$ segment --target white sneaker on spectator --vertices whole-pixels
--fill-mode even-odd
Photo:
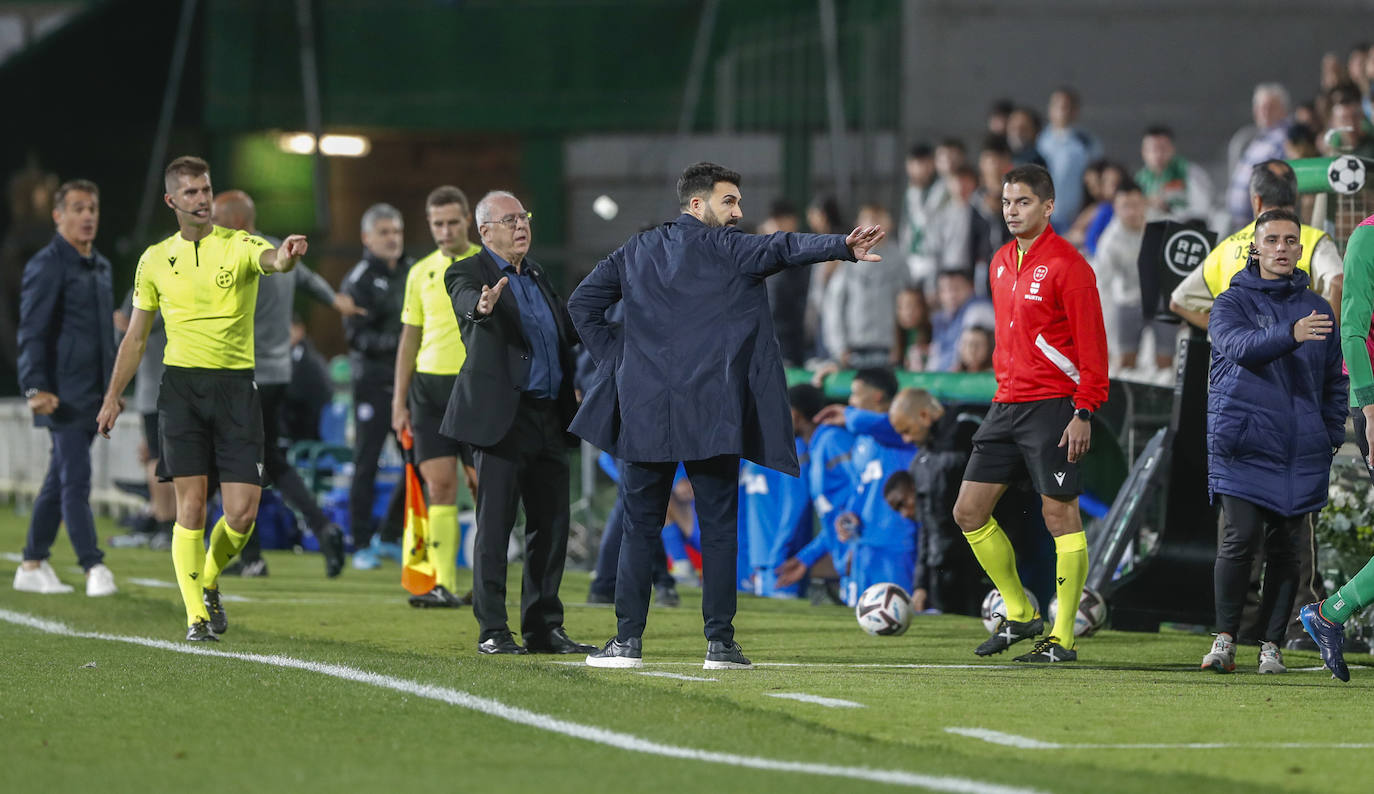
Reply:
[[[90,597],[99,597],[111,595],[117,592],[114,576],[109,568],[103,564],[97,564],[87,571],[86,594]]]
[[[1281,652],[1276,644],[1271,642],[1263,642],[1260,647],[1258,673],[1265,674],[1287,673],[1287,669],[1283,662]]]
[[[46,594],[57,594],[73,592],[74,588],[61,582],[47,560],[43,560],[36,568],[29,569],[21,564],[15,575],[13,586],[16,591]]]

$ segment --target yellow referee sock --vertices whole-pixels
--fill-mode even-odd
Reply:
[[[1086,538],[1084,531],[1054,537],[1057,556],[1057,591],[1058,609],[1051,635],[1057,638],[1065,648],[1075,648],[1074,626],[1089,566]]]
[[[202,599],[202,570],[206,558],[203,529],[189,529],[174,523],[171,549],[175,574],[186,610],[188,627],[200,620],[208,620],[209,616]]]
[[[964,534],[975,556],[1003,597],[1007,612],[1006,619],[1021,623],[1034,617],[1034,610],[1025,592],[1016,569],[1015,553],[1009,540],[995,518],[989,517],[988,522],[974,532]]]
[[[251,523],[246,531],[241,533],[229,527],[225,519],[222,515],[212,530],[208,554],[205,559],[202,587],[214,590],[218,589],[218,580],[222,570],[228,563],[244,546],[255,525]]]
[[[429,551],[430,559],[435,568],[437,583],[453,593],[456,587],[456,577],[459,530],[456,505],[429,505]]]

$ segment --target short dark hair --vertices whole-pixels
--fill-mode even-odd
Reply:
[[[425,206],[427,211],[434,207],[452,204],[458,204],[462,206],[465,212],[471,209],[467,196],[459,187],[448,185],[444,185],[434,189],[427,197]]]
[[[818,210],[825,218],[831,232],[844,228],[845,222],[837,200],[833,195],[821,194],[812,199],[809,208]]]
[[[796,206],[788,198],[777,198],[770,204],[768,218],[795,217],[798,215]]]
[[[677,183],[677,193],[681,207],[686,207],[694,197],[709,197],[717,183],[725,182],[740,186],[742,177],[739,173],[710,162],[699,162],[685,168]]]
[[[961,139],[954,137],[946,137],[938,141],[937,148],[948,148],[955,149],[961,152],[967,152],[965,143]]]
[[[801,383],[788,388],[788,398],[790,406],[809,419],[817,415],[826,406],[826,399],[822,390],[808,383]]]
[[[1004,156],[1011,157],[1011,150],[1005,135],[989,134],[983,138],[979,153],[984,153],[989,152]]]
[[[979,178],[978,171],[966,163],[956,167],[953,171],[954,177],[967,177],[972,179],[976,182]]]
[[[1174,133],[1171,127],[1163,124],[1152,124],[1144,129],[1143,137],[1148,137],[1159,136],[1168,138],[1174,140]]]
[[[175,185],[175,179],[180,176],[197,177],[208,174],[210,169],[208,163],[200,157],[186,155],[174,159],[166,168],[164,172],[164,182],[170,192]]]
[[[853,377],[853,381],[860,381],[882,393],[887,400],[891,400],[900,388],[897,379],[892,369],[877,367],[871,367],[858,370]]]
[[[909,491],[915,493],[916,485],[913,475],[907,469],[899,469],[891,474],[884,483],[883,494],[886,501],[899,491]]]
[[[1013,183],[1025,185],[1042,201],[1047,201],[1055,198],[1055,191],[1052,178],[1047,169],[1037,164],[1025,164],[1012,169],[1003,176],[1002,183],[1004,187]]]
[[[1348,51],[1347,56],[1352,55],[1357,52],[1363,53],[1370,49],[1370,43],[1366,41],[1362,41],[1354,44]]]
[[[915,143],[910,146],[906,155],[907,159],[928,159],[933,158],[933,149],[928,142],[921,141]]]
[[[1259,198],[1262,206],[1273,208],[1297,206],[1297,182],[1295,173],[1289,164],[1282,160],[1270,159],[1253,166],[1249,182],[1249,195]],[[1286,176],[1281,176],[1273,171],[1271,166],[1281,166],[1280,170],[1286,171]]]
[[[1125,193],[1142,193],[1143,191],[1140,185],[1132,178],[1126,175],[1122,180],[1118,186],[1116,193],[1118,195]]]
[[[937,281],[942,278],[949,277],[956,277],[964,279],[972,286],[974,279],[973,273],[969,270],[961,267],[952,267],[950,268],[940,269],[937,273]]]
[[[1009,98],[1000,98],[992,102],[989,108],[988,115],[1009,115],[1015,106],[1013,101]]]
[[[1260,227],[1271,222],[1289,222],[1293,224],[1301,231],[1301,222],[1298,215],[1292,210],[1285,208],[1267,210],[1259,215],[1255,222],[1254,228],[1255,232],[1255,238],[1258,239]]]
[[[84,179],[74,179],[61,184],[54,193],[53,207],[57,209],[63,208],[68,193],[75,191],[89,193],[99,200],[99,189],[94,182]]]
[[[1353,82],[1343,81],[1331,87],[1326,94],[1331,107],[1349,104],[1360,104],[1362,100],[1362,95],[1360,90]]]

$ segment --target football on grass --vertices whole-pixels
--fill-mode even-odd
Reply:
[[[1074,623],[1074,632],[1077,637],[1089,636],[1099,630],[1105,625],[1107,617],[1107,607],[1105,601],[1099,593],[1091,588],[1085,587],[1082,594]],[[1058,607],[1058,601],[1057,596],[1050,604],[1048,617],[1052,624],[1057,619]]]
[[[912,613],[909,594],[899,585],[892,583],[880,583],[867,588],[860,597],[855,607],[856,617],[860,627],[869,634],[877,636],[896,636],[905,632],[910,624]]]
[[[981,608],[981,620],[989,632],[995,632],[1000,618],[1006,615],[1007,608],[1000,592],[995,587],[986,595]],[[1029,600],[1034,611],[1039,612],[1040,608],[1036,596],[1030,590],[1025,590],[1026,595]]]

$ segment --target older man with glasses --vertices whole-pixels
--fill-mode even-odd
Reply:
[[[478,651],[483,654],[586,653],[596,649],[571,640],[563,628],[564,609],[558,594],[566,557],[570,513],[567,427],[578,406],[572,389],[575,364],[572,348],[578,339],[563,303],[540,266],[528,257],[532,236],[531,215],[511,192],[493,191],[477,203],[474,214],[482,244],[481,252],[450,265],[444,278],[468,355],[456,379],[440,432],[473,447],[477,473],[477,523],[474,554],[473,612],[480,629]],[[524,647],[512,639],[505,606],[507,549],[519,502],[523,502],[526,520],[526,550],[521,602],[521,625]]]

